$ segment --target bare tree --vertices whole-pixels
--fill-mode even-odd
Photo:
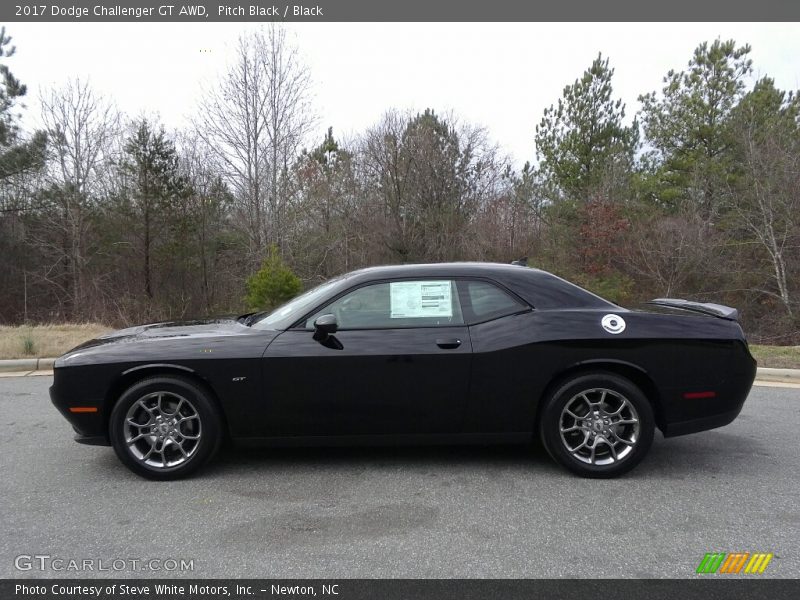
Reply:
[[[178,146],[181,171],[187,182],[187,206],[192,224],[192,231],[195,238],[191,244],[191,252],[198,262],[199,276],[194,278],[200,289],[203,310],[208,314],[214,311],[224,291],[236,285],[243,285],[241,281],[232,281],[231,266],[236,262],[234,258],[228,255],[226,245],[223,240],[228,229],[228,219],[231,194],[219,174],[213,168],[209,159],[211,151],[198,137],[195,130],[178,136]],[[222,259],[226,259],[226,265],[219,265]],[[223,283],[228,283],[228,288],[224,288]]]
[[[303,143],[315,121],[311,112],[309,100],[310,73],[300,59],[298,48],[287,41],[285,30],[272,23],[266,34],[258,38],[259,60],[268,80],[267,111],[267,137],[269,156],[268,180],[269,184],[269,202],[271,222],[268,228],[268,240],[282,246],[286,213],[289,196],[287,192],[288,170],[297,157]]]
[[[642,217],[628,233],[628,244],[620,254],[626,270],[647,283],[647,287],[657,295],[668,296],[684,293],[701,285],[697,280],[714,268],[710,263],[715,257],[716,250],[712,231],[694,207],[688,205],[680,213],[673,216],[658,215]]]
[[[499,192],[482,204],[478,223],[476,223],[476,235],[481,243],[480,254],[481,258],[504,261],[504,262],[534,254],[539,250],[542,234],[542,210],[543,196],[533,168],[527,162],[518,174],[507,164],[502,177],[502,186]]]
[[[366,185],[370,199],[384,222],[375,228],[391,259],[405,261],[426,260],[448,260],[475,256],[477,247],[474,225],[480,209],[502,192],[502,177],[504,162],[482,128],[458,125],[453,117],[441,118],[429,109],[419,114],[388,112],[377,125],[368,131],[362,144],[361,157],[365,171]]]
[[[349,270],[353,264],[361,265],[356,255],[360,248],[359,240],[363,240],[365,211],[359,210],[362,205],[354,155],[348,148],[349,143],[336,140],[330,127],[322,143],[311,151],[304,151],[293,170],[293,203],[288,213],[291,220],[286,226],[289,256],[299,274],[311,281],[325,280],[331,276]]]
[[[72,318],[82,317],[85,309],[87,262],[87,243],[90,225],[89,213],[102,190],[104,176],[112,161],[113,143],[120,130],[120,119],[116,108],[108,101],[94,92],[88,82],[77,79],[67,82],[63,87],[41,94],[42,117],[48,136],[48,144],[45,199],[57,210],[47,211],[44,229],[50,232],[39,241],[49,247],[53,268],[44,271],[46,278],[55,283],[59,273],[64,281],[57,284],[65,294]]]
[[[794,299],[790,285],[792,279],[790,257],[800,254],[800,154],[782,144],[777,136],[763,140],[751,129],[747,129],[744,133],[744,163],[747,185],[732,194],[734,211],[742,224],[768,257],[774,289],[762,288],[757,291],[778,298],[789,315],[793,314]]]
[[[300,58],[297,48],[287,40],[285,30],[272,23],[268,28],[239,38],[235,60],[217,87],[209,92],[201,103],[195,126],[202,140],[214,151],[219,167],[237,198],[249,238],[251,258],[257,261],[269,243],[281,244],[288,199],[287,173],[313,123],[309,102],[310,74]]]
[[[767,77],[760,79],[735,109],[732,130],[741,177],[728,186],[729,205],[734,216],[734,236],[758,249],[749,262],[762,265],[758,272],[770,282],[754,282],[755,291],[777,299],[782,303],[789,317],[793,315],[793,284],[796,279],[791,273],[799,266],[796,258],[800,249],[800,123],[800,99],[792,92],[787,93],[776,88],[772,79]]]

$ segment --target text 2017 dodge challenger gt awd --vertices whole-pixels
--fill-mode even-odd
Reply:
[[[225,436],[241,443],[284,444],[475,442],[528,442],[538,435],[553,458],[569,470],[588,477],[612,477],[632,469],[648,452],[657,426],[667,437],[728,425],[739,413],[755,377],[756,367],[733,308],[671,299],[654,300],[650,310],[628,311],[549,273],[520,266],[478,263],[379,266],[346,274],[309,291],[272,312],[235,318],[162,323],[120,330],[81,345],[56,360],[51,400],[75,428],[77,442],[112,445],[122,462],[138,474],[159,480],[185,476],[209,461]]]

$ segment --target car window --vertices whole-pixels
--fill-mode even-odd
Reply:
[[[481,322],[523,311],[529,307],[496,286],[484,281],[461,281],[465,308],[470,322]]]
[[[339,329],[380,329],[459,325],[464,323],[456,286],[454,280],[429,280],[397,281],[369,285],[356,289],[321,309],[306,320],[305,329],[313,329],[313,323],[322,314],[332,314],[336,317]]]

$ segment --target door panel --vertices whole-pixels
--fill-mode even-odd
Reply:
[[[470,378],[471,348],[468,328],[463,326],[338,331],[334,337],[342,344],[340,349],[314,341],[309,330],[289,330],[282,333],[269,347],[263,358],[263,412],[268,436],[319,435],[416,434],[456,433],[462,430]]]
[[[542,365],[548,363],[552,349],[535,343],[535,336],[533,328],[534,312],[525,312],[470,326],[470,331],[474,350],[472,368],[472,383],[469,396],[469,416],[464,428],[469,432],[497,433],[532,431],[534,411],[543,386],[547,384],[548,378],[542,374]]]

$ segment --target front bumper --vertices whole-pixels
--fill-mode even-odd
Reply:
[[[70,424],[76,433],[75,440],[80,443],[94,445],[110,445],[107,434],[106,418],[102,399],[94,400],[75,399],[71,394],[68,398],[61,392],[57,380],[49,389],[51,402]],[[69,408],[79,405],[83,407],[95,407],[98,412],[71,412]]]
[[[87,436],[76,433],[74,440],[78,443],[86,445],[101,446],[111,446],[110,442],[107,437],[103,436]]]

